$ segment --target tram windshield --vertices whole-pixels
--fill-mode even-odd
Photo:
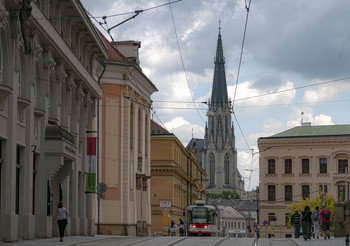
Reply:
[[[190,212],[189,213],[189,223],[208,223],[210,224],[214,223],[214,219],[213,212],[208,211],[207,208],[203,207],[196,207]]]

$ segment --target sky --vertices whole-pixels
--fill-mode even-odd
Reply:
[[[350,0],[281,0],[277,1],[263,0],[252,0],[250,5],[241,65],[238,77],[239,62],[247,13],[245,6],[249,4],[249,0],[184,0],[175,2],[169,5],[169,0],[81,0],[82,4],[95,19],[103,23],[102,16],[107,16],[106,23],[101,26],[92,20],[107,38],[112,40],[102,27],[107,29],[133,16],[134,10],[145,10],[132,19],[111,30],[110,33],[115,41],[130,40],[141,41],[140,56],[140,66],[159,91],[152,95],[153,104],[152,109],[153,120],[175,134],[185,146],[192,137],[204,139],[207,107],[203,102],[207,102],[211,95],[214,67],[214,61],[220,21],[225,59],[226,77],[229,97],[234,101],[233,115],[238,156],[238,168],[245,180],[245,189],[250,190],[259,185],[259,157],[257,143],[257,138],[269,136],[300,125],[302,121],[317,125],[350,124],[350,35],[348,23],[350,23]]]

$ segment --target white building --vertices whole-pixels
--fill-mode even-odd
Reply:
[[[30,239],[37,237],[49,237],[58,235],[58,227],[53,221],[58,202],[62,200],[70,212],[71,220],[66,230],[66,234],[83,235],[94,235],[95,228],[93,214],[92,194],[85,194],[86,132],[96,130],[93,124],[96,113],[96,105],[101,96],[101,88],[97,82],[98,76],[97,69],[100,65],[96,60],[107,58],[107,50],[78,0],[55,0],[51,1],[39,0],[30,1],[12,0],[0,0],[0,202],[0,241],[15,241],[19,238]]]
[[[245,237],[246,235],[246,217],[241,214],[233,208],[230,206],[217,206],[220,212],[220,228],[222,228],[223,236],[240,237]]]

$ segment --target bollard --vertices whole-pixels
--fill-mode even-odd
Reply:
[[[349,238],[349,234],[347,234],[345,239],[345,243],[347,243],[344,245],[349,246],[349,242],[350,242]]]

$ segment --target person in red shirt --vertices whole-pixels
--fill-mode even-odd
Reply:
[[[323,205],[322,210],[320,213],[319,220],[322,225],[324,239],[326,240],[327,238],[330,239],[329,231],[330,229],[330,225],[332,222],[332,215],[331,211],[324,206]]]

